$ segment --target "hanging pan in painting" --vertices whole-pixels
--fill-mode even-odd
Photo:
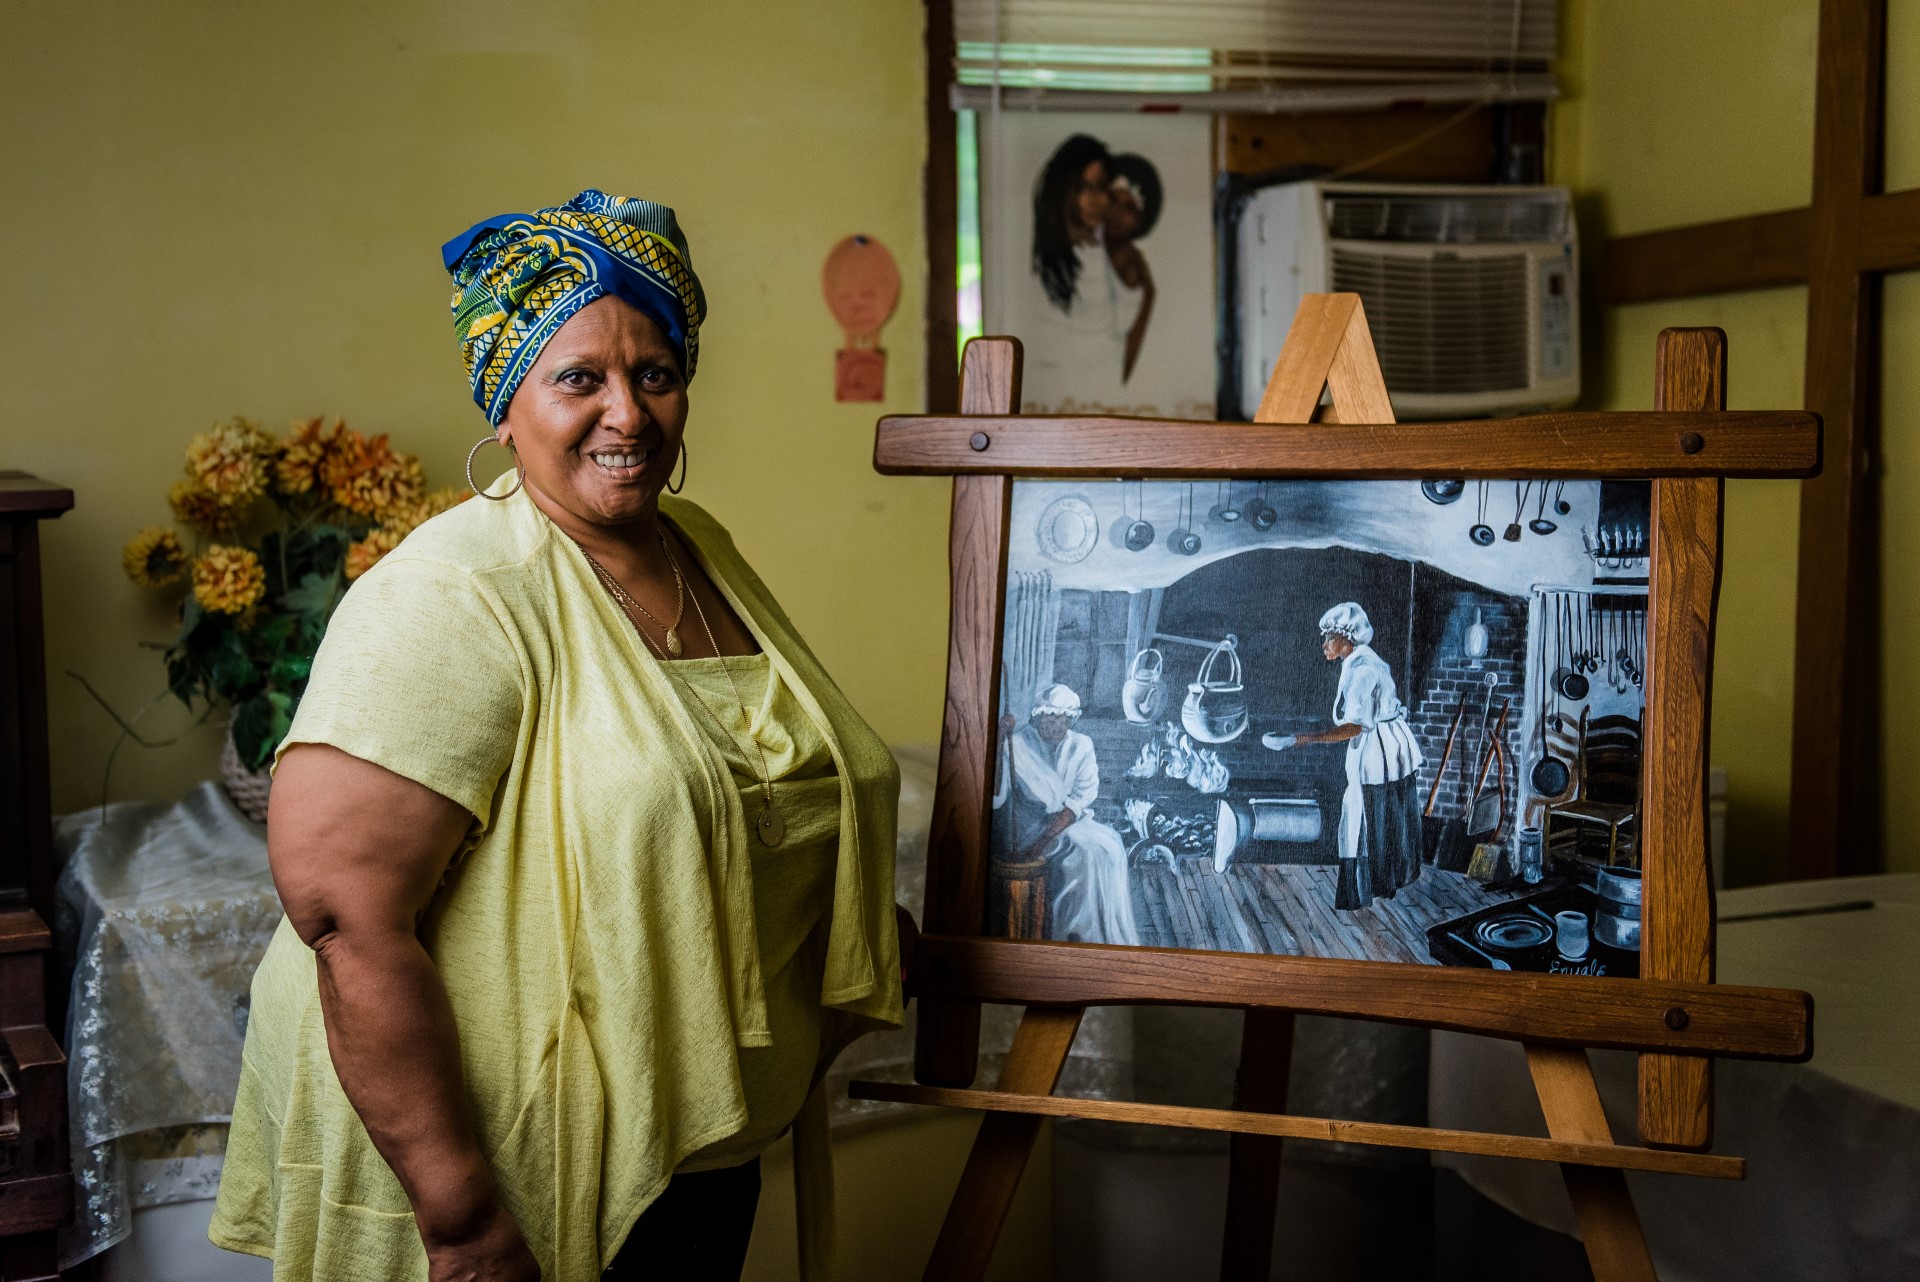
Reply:
[[[1167,684],[1164,673],[1164,657],[1157,648],[1145,648],[1135,655],[1122,688],[1123,713],[1130,723],[1145,725],[1158,721],[1166,710]]]
[[[1244,733],[1248,724],[1248,706],[1242,681],[1242,669],[1237,654],[1237,638],[1230,635],[1209,651],[1188,691],[1182,710],[1181,721],[1188,734],[1198,741],[1213,744],[1230,742]]]

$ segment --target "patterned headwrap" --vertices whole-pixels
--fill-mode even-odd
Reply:
[[[606,294],[618,297],[654,319],[680,354],[683,376],[691,380],[696,363],[698,330],[705,316],[705,297],[692,266],[690,248],[670,208],[639,199],[617,197],[589,188],[563,205],[526,214],[504,214],[483,221],[443,245],[443,262],[456,283],[451,306],[475,400],[496,426],[544,345],[576,311]]]

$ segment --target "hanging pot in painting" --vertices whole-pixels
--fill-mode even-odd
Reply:
[[[1198,534],[1185,528],[1179,528],[1170,532],[1167,541],[1168,549],[1178,554],[1190,556],[1198,553],[1202,545],[1202,540]]]
[[[1201,665],[1195,681],[1189,685],[1181,716],[1183,726],[1194,739],[1213,744],[1229,742],[1239,737],[1248,727],[1248,709],[1237,651],[1237,639],[1230,635],[1211,650]],[[1216,664],[1225,655],[1224,673],[1216,676]]]
[[[1255,529],[1264,532],[1270,530],[1277,523],[1278,513],[1263,497],[1257,496],[1247,501],[1242,510],[1242,519]]]
[[[1464,491],[1465,483],[1463,479],[1430,479],[1421,482],[1421,491],[1428,500],[1437,505],[1449,505],[1459,499]]]
[[[1158,649],[1148,648],[1142,650],[1135,656],[1122,689],[1123,712],[1128,721],[1135,724],[1150,724],[1159,720],[1165,711],[1167,699],[1167,685],[1164,675],[1164,658]]]

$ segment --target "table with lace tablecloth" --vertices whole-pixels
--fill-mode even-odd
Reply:
[[[126,1238],[136,1209],[211,1198],[217,1187],[245,1031],[251,976],[282,916],[267,864],[264,827],[243,817],[218,783],[207,782],[173,803],[120,803],[60,817],[55,839],[64,868],[59,885],[56,937],[75,970],[68,1028],[70,1118],[76,1189],[76,1219],[64,1236],[63,1261],[72,1265]],[[919,917],[936,761],[930,748],[896,748],[902,773],[897,875],[899,899]],[[905,1029],[863,1038],[841,1056],[832,1075],[835,1126],[902,1115],[906,1106],[845,1099],[848,1077],[910,1078],[913,1044],[911,1013]],[[1122,1092],[1132,1049],[1127,1010],[1091,1013],[1076,1044],[1066,1081],[1079,1095]],[[1018,1010],[988,1007],[982,1029],[982,1073],[990,1080],[1006,1050]]]

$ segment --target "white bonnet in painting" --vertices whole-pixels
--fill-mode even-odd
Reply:
[[[1374,630],[1364,609],[1355,602],[1343,602],[1329,609],[1319,620],[1319,629],[1322,634],[1340,634],[1357,645],[1368,644],[1374,636]]]

